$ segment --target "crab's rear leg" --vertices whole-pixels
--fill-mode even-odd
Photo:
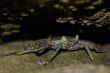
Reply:
[[[44,49],[44,48],[40,49],[31,50],[27,50],[23,51],[25,50],[17,51],[12,51],[8,53],[4,54],[1,54],[0,56],[2,57],[12,55],[20,55],[30,53],[35,53],[40,51]]]
[[[47,49],[48,47],[43,46],[38,49],[30,50],[28,50],[22,51],[17,53],[16,55],[20,55],[30,53],[36,53],[43,50]]]
[[[16,54],[21,51],[18,51],[20,50],[16,51],[12,51],[8,53],[2,54],[0,54],[1,57],[12,55]]]
[[[92,62],[94,60],[91,52],[89,48],[87,47],[85,47],[86,50]]]

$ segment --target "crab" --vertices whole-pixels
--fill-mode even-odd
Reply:
[[[55,38],[51,38],[51,37],[47,39],[44,39],[38,40],[33,44],[29,45],[28,47],[26,46],[25,45],[23,50],[13,51],[3,55],[1,56],[6,56],[16,54],[17,55],[21,55],[31,53],[40,53],[46,50],[52,50],[55,52],[53,53],[52,54],[49,60],[47,61],[41,61],[41,60],[37,63],[40,64],[44,64],[42,65],[46,64],[45,65],[50,62],[53,61],[54,58],[61,52],[62,52],[62,50],[72,51],[81,49],[85,49],[85,50],[87,53],[91,61],[95,60],[94,59],[92,55],[91,50],[93,50],[97,52],[100,52],[97,47],[96,44],[93,43],[88,41],[83,40],[79,40],[79,35],[74,36],[76,37],[68,37],[64,36]]]

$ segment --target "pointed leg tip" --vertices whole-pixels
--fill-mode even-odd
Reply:
[[[36,63],[40,65],[46,66],[49,62],[40,60]]]
[[[91,61],[94,62],[94,60],[95,59],[91,58]]]

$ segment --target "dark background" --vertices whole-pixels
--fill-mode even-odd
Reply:
[[[110,34],[109,36],[110,30],[106,28],[109,27],[109,26],[98,28],[95,26],[81,26],[81,24],[77,22],[73,25],[68,22],[67,22],[63,24],[56,22],[56,19],[59,17],[66,17],[71,16],[78,20],[79,17],[86,16],[90,16],[94,14],[94,13],[103,9],[106,8],[106,9],[110,7],[109,4],[110,3],[109,0],[106,0],[102,5],[98,6],[93,10],[84,10],[83,7],[85,4],[81,6],[79,6],[79,8],[75,13],[74,11],[71,15],[57,9],[51,7],[51,4],[48,5],[42,8],[41,8],[37,5],[34,4],[33,6],[30,4],[29,6],[28,3],[24,0],[25,1],[21,1],[19,0],[18,7],[16,6],[13,7],[13,1],[14,0],[6,0],[8,1],[2,0],[0,6],[0,22],[11,23],[17,23],[21,25],[20,32],[20,33],[15,34],[7,36],[1,36],[2,40],[5,42],[13,41],[18,40],[28,40],[30,39],[35,40],[41,38],[45,38],[51,35],[52,36],[60,36],[64,35],[71,36],[76,36],[74,35],[79,34],[80,38],[82,39],[94,41],[94,42],[103,44],[108,43],[110,43]],[[4,8],[8,8],[7,12],[8,11],[12,13],[18,17],[20,17],[19,13],[23,11],[29,13],[30,15],[26,17],[21,17],[24,19],[22,20],[9,21],[5,19],[8,17],[5,17],[1,14],[5,11]],[[32,14],[27,11],[27,8],[31,7],[33,7],[35,10],[36,11]],[[18,2],[16,1],[14,1],[14,2]]]

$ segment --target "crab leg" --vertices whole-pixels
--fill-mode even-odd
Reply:
[[[102,50],[98,50],[98,48],[96,47],[94,48],[97,53],[104,53],[106,52]]]
[[[20,50],[16,51],[12,51],[8,53],[4,54],[1,54],[0,56],[2,57],[12,55],[16,54],[21,51],[18,51]]]
[[[76,35],[74,39],[76,39],[73,41],[75,41],[73,45],[73,46],[77,44],[79,40],[79,35]]]
[[[44,46],[40,47],[39,49],[29,50],[24,51],[16,53],[18,54],[16,55],[20,55],[30,53],[35,53],[45,49],[47,47],[42,47]]]
[[[89,48],[87,47],[85,48],[91,60],[92,61],[93,61],[93,57]]]
[[[60,49],[56,49],[55,51],[51,56],[49,62],[50,62],[60,53]]]
[[[20,55],[29,53],[33,53],[43,50],[45,50],[43,49],[47,47],[40,47],[39,49],[29,50],[23,50],[13,51],[5,54],[1,54],[2,58],[4,56],[15,55],[13,54]]]
[[[46,66],[46,64],[48,64],[50,62],[60,53],[60,49],[56,49],[55,51],[51,56],[50,60],[48,61],[40,60],[39,59],[38,64]]]

